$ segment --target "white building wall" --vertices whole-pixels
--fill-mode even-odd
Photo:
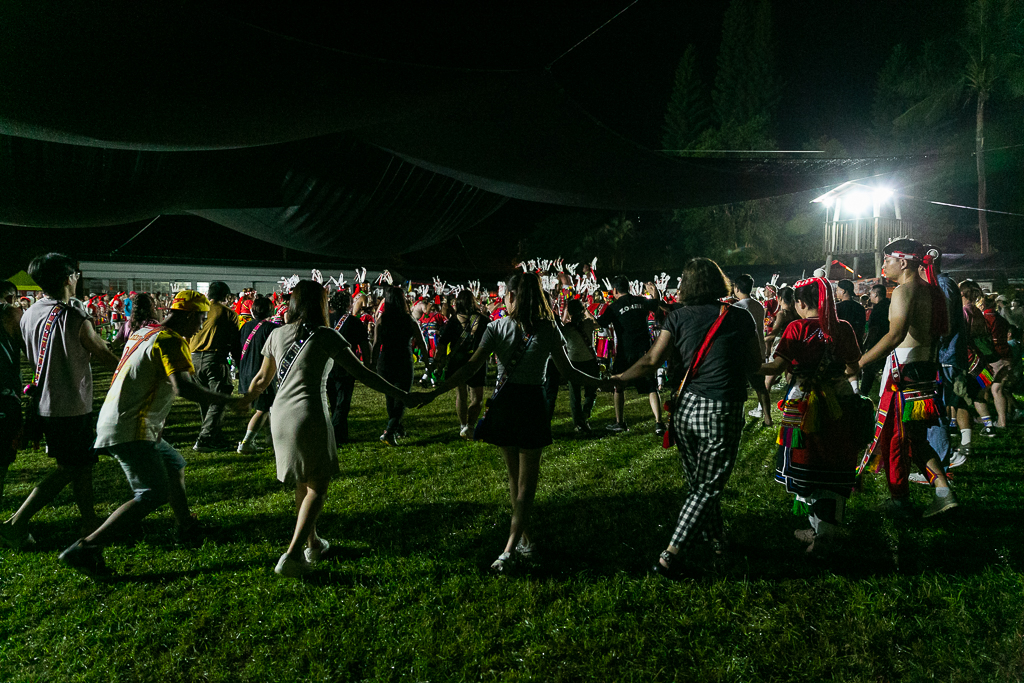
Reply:
[[[172,292],[187,288],[205,292],[211,281],[225,281],[235,293],[247,288],[254,288],[261,294],[269,294],[277,289],[281,279],[296,275],[303,279],[311,277],[311,269],[306,266],[283,265],[271,267],[259,267],[224,265],[188,264],[127,263],[83,261],[79,265],[83,275],[85,294],[97,294],[113,291],[133,291]],[[356,274],[352,269],[323,270],[324,280],[344,274],[346,283],[352,283]],[[367,272],[367,281],[373,283],[379,275],[379,271]]]

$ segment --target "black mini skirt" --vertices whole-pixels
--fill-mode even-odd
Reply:
[[[486,416],[486,426],[481,439],[485,442],[499,447],[527,449],[539,449],[552,444],[550,421],[542,385],[515,384],[508,381],[490,404]]]

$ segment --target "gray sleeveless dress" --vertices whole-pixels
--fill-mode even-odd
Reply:
[[[297,355],[284,381],[279,383],[270,416],[277,468],[277,478],[285,483],[306,482],[313,479],[330,477],[338,473],[337,450],[327,402],[326,386],[327,378],[336,357],[350,347],[340,334],[332,329],[324,327],[318,329],[310,335]],[[263,348],[263,355],[275,358],[279,372],[286,355],[299,334],[301,328],[295,324],[287,324],[275,329],[269,336]]]

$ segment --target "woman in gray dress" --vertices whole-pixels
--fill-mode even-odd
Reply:
[[[279,559],[274,572],[287,577],[297,577],[307,572],[329,547],[328,542],[317,534],[316,521],[323,506],[331,478],[338,472],[336,445],[326,398],[326,378],[335,363],[368,387],[409,405],[417,405],[421,400],[394,386],[363,365],[340,334],[327,325],[327,292],[321,284],[313,281],[301,281],[292,289],[284,325],[272,332],[264,345],[262,366],[250,385],[247,399],[253,400],[269,387],[275,375],[279,381],[271,417],[271,426],[274,437],[278,479],[286,483],[295,481],[297,517],[294,533],[287,551]]]

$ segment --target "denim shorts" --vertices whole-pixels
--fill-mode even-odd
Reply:
[[[133,441],[110,446],[106,449],[120,464],[134,493],[134,500],[160,504],[166,502],[168,496],[170,476],[175,476],[187,465],[177,449],[161,438],[159,441]]]

